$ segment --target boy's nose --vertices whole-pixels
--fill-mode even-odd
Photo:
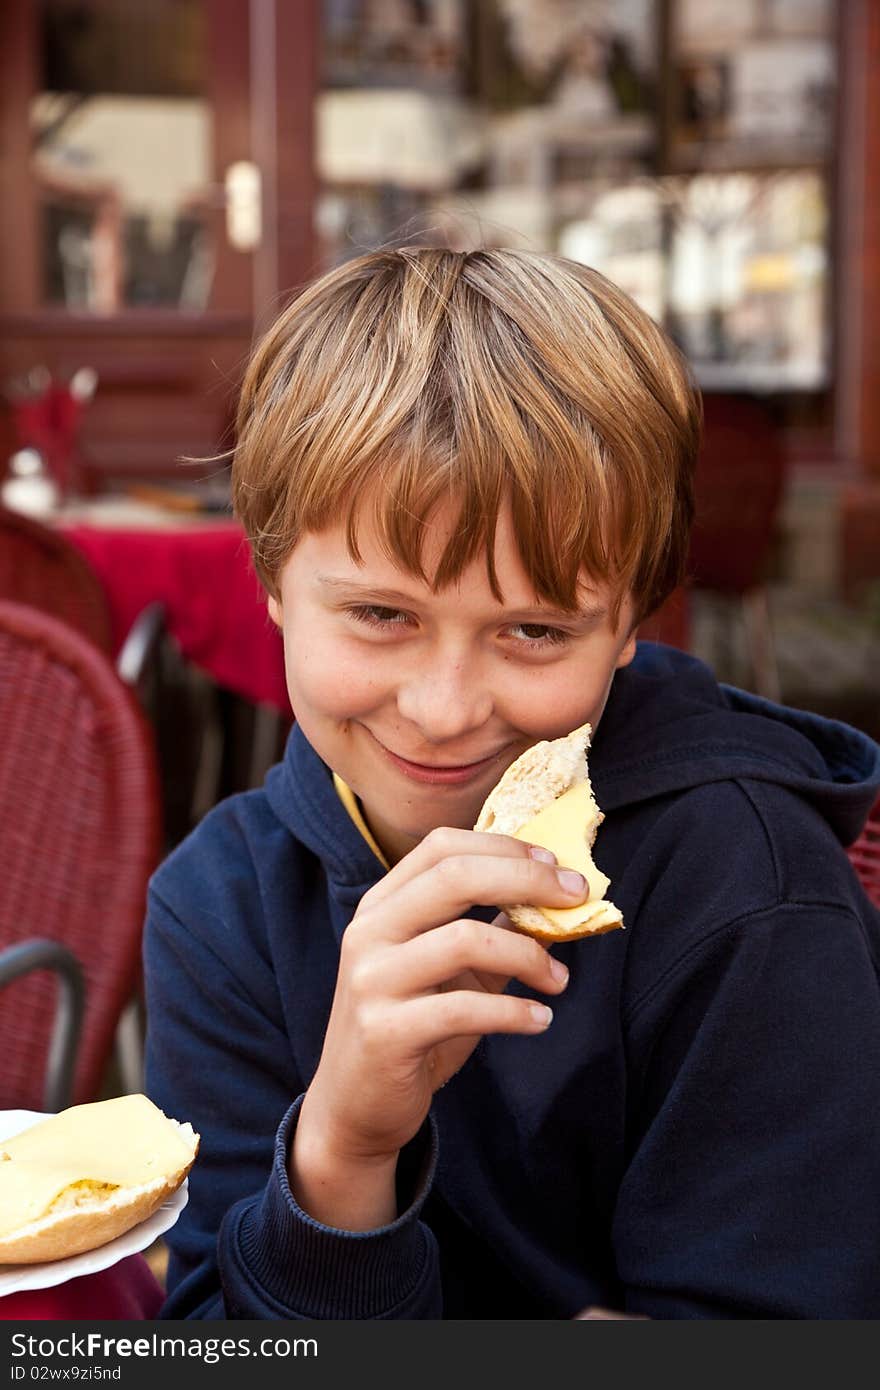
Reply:
[[[397,703],[400,715],[419,729],[425,738],[433,742],[447,741],[484,725],[492,714],[493,704],[491,693],[476,671],[460,662],[453,662],[440,667],[434,667],[402,681],[398,688]]]

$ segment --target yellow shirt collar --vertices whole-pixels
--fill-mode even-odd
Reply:
[[[352,790],[335,771],[333,777],[334,784],[340,799],[354,823],[373,852],[387,871],[390,867],[383,853],[376,842],[365,820],[356,797]]]

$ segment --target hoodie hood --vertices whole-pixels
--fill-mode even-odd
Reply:
[[[320,758],[302,732],[298,724],[293,724],[282,761],[269,770],[265,783],[265,791],[273,812],[301,843],[320,859],[337,896],[342,904],[355,905],[365,889],[384,874],[385,868],[349,815],[343,811],[331,770]]]
[[[868,736],[843,723],[777,704],[735,688],[719,684],[706,664],[673,648],[640,642],[635,660],[617,674],[589,754],[589,769],[596,799],[605,813],[665,795],[717,782],[744,779],[768,781],[796,793],[820,812],[845,846],[855,841],[880,790],[880,748]],[[299,841],[319,857],[341,897],[353,901],[385,870],[349,816],[339,816],[340,802],[330,771],[294,724],[282,762],[270,771],[264,788],[275,813]]]
[[[866,735],[844,723],[781,705],[717,681],[708,666],[679,650],[651,643],[639,643],[636,660],[618,673],[589,756],[590,775],[598,804],[607,812],[655,797],[721,781],[744,779],[767,781],[796,793],[820,812],[844,846],[856,839],[880,790],[880,747]]]

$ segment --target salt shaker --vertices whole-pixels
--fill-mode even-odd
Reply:
[[[10,476],[5,480],[0,491],[0,499],[5,506],[18,512],[37,517],[48,516],[58,507],[60,500],[59,489],[48,473],[42,456],[37,449],[25,448],[14,453],[9,461]]]

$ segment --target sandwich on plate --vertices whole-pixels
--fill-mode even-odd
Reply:
[[[144,1095],[135,1094],[72,1107],[41,1121],[11,1138],[0,1141],[0,1265],[37,1263],[70,1257],[100,1247],[147,1219],[181,1187],[195,1160],[200,1139],[189,1124],[170,1119]]]

